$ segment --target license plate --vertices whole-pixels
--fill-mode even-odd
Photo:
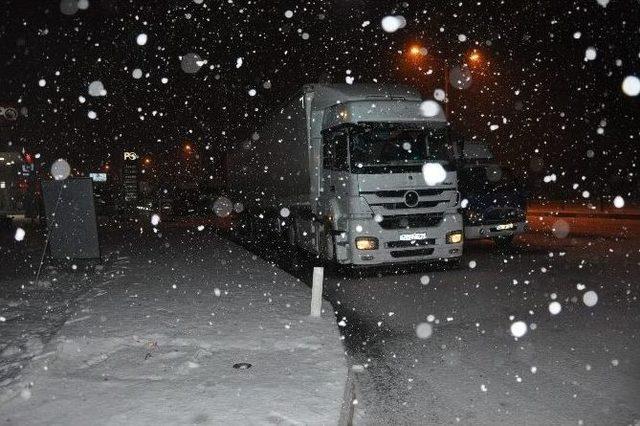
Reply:
[[[509,223],[507,224],[501,224],[496,226],[496,230],[500,231],[501,230],[506,230],[515,228],[513,223]]]
[[[400,240],[403,241],[409,241],[422,240],[427,239],[427,234],[425,233],[415,233],[411,234],[406,234],[400,235]]]

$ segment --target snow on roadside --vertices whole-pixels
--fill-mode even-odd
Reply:
[[[52,343],[22,377],[22,388],[14,391],[15,397],[28,390],[28,397],[16,397],[2,407],[6,417],[17,423],[59,422],[64,423],[91,423],[98,419],[103,423],[162,423],[209,422],[224,424],[297,422],[334,424],[338,421],[347,374],[346,361],[330,305],[325,303],[323,318],[314,320],[308,316],[310,291],[307,287],[271,265],[253,257],[242,249],[218,238],[198,233],[203,243],[179,247],[184,241],[158,245],[149,262],[144,251],[127,264],[126,278],[100,285],[88,293]],[[251,364],[251,368],[237,369],[232,366],[243,363]],[[204,262],[191,262],[200,257]]]
[[[69,317],[76,303],[89,288],[107,272],[103,265],[99,265],[90,272],[61,267],[49,266],[44,267],[40,279],[36,282],[31,271],[20,271],[19,276],[13,276],[4,281],[0,291],[0,316],[5,319],[0,324],[0,397],[0,403],[11,395],[10,385],[21,379],[22,372],[32,359],[41,355],[46,345]]]

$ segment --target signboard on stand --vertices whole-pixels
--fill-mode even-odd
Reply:
[[[47,221],[47,226],[49,230],[49,247],[53,258],[58,260],[83,259],[100,259],[100,251],[93,194],[93,185],[90,178],[74,178],[62,180],[47,180],[42,182],[43,195]]]

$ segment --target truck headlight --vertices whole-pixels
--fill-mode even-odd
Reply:
[[[378,249],[379,243],[378,239],[374,237],[356,237],[355,241],[356,243],[356,248],[360,250],[374,250]]]
[[[449,244],[454,244],[461,243],[463,240],[463,233],[460,231],[455,231],[447,233],[446,238],[446,242]]]

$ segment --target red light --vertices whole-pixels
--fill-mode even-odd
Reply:
[[[25,153],[24,155],[24,159],[27,164],[32,164],[33,162],[33,158],[30,153]]]

